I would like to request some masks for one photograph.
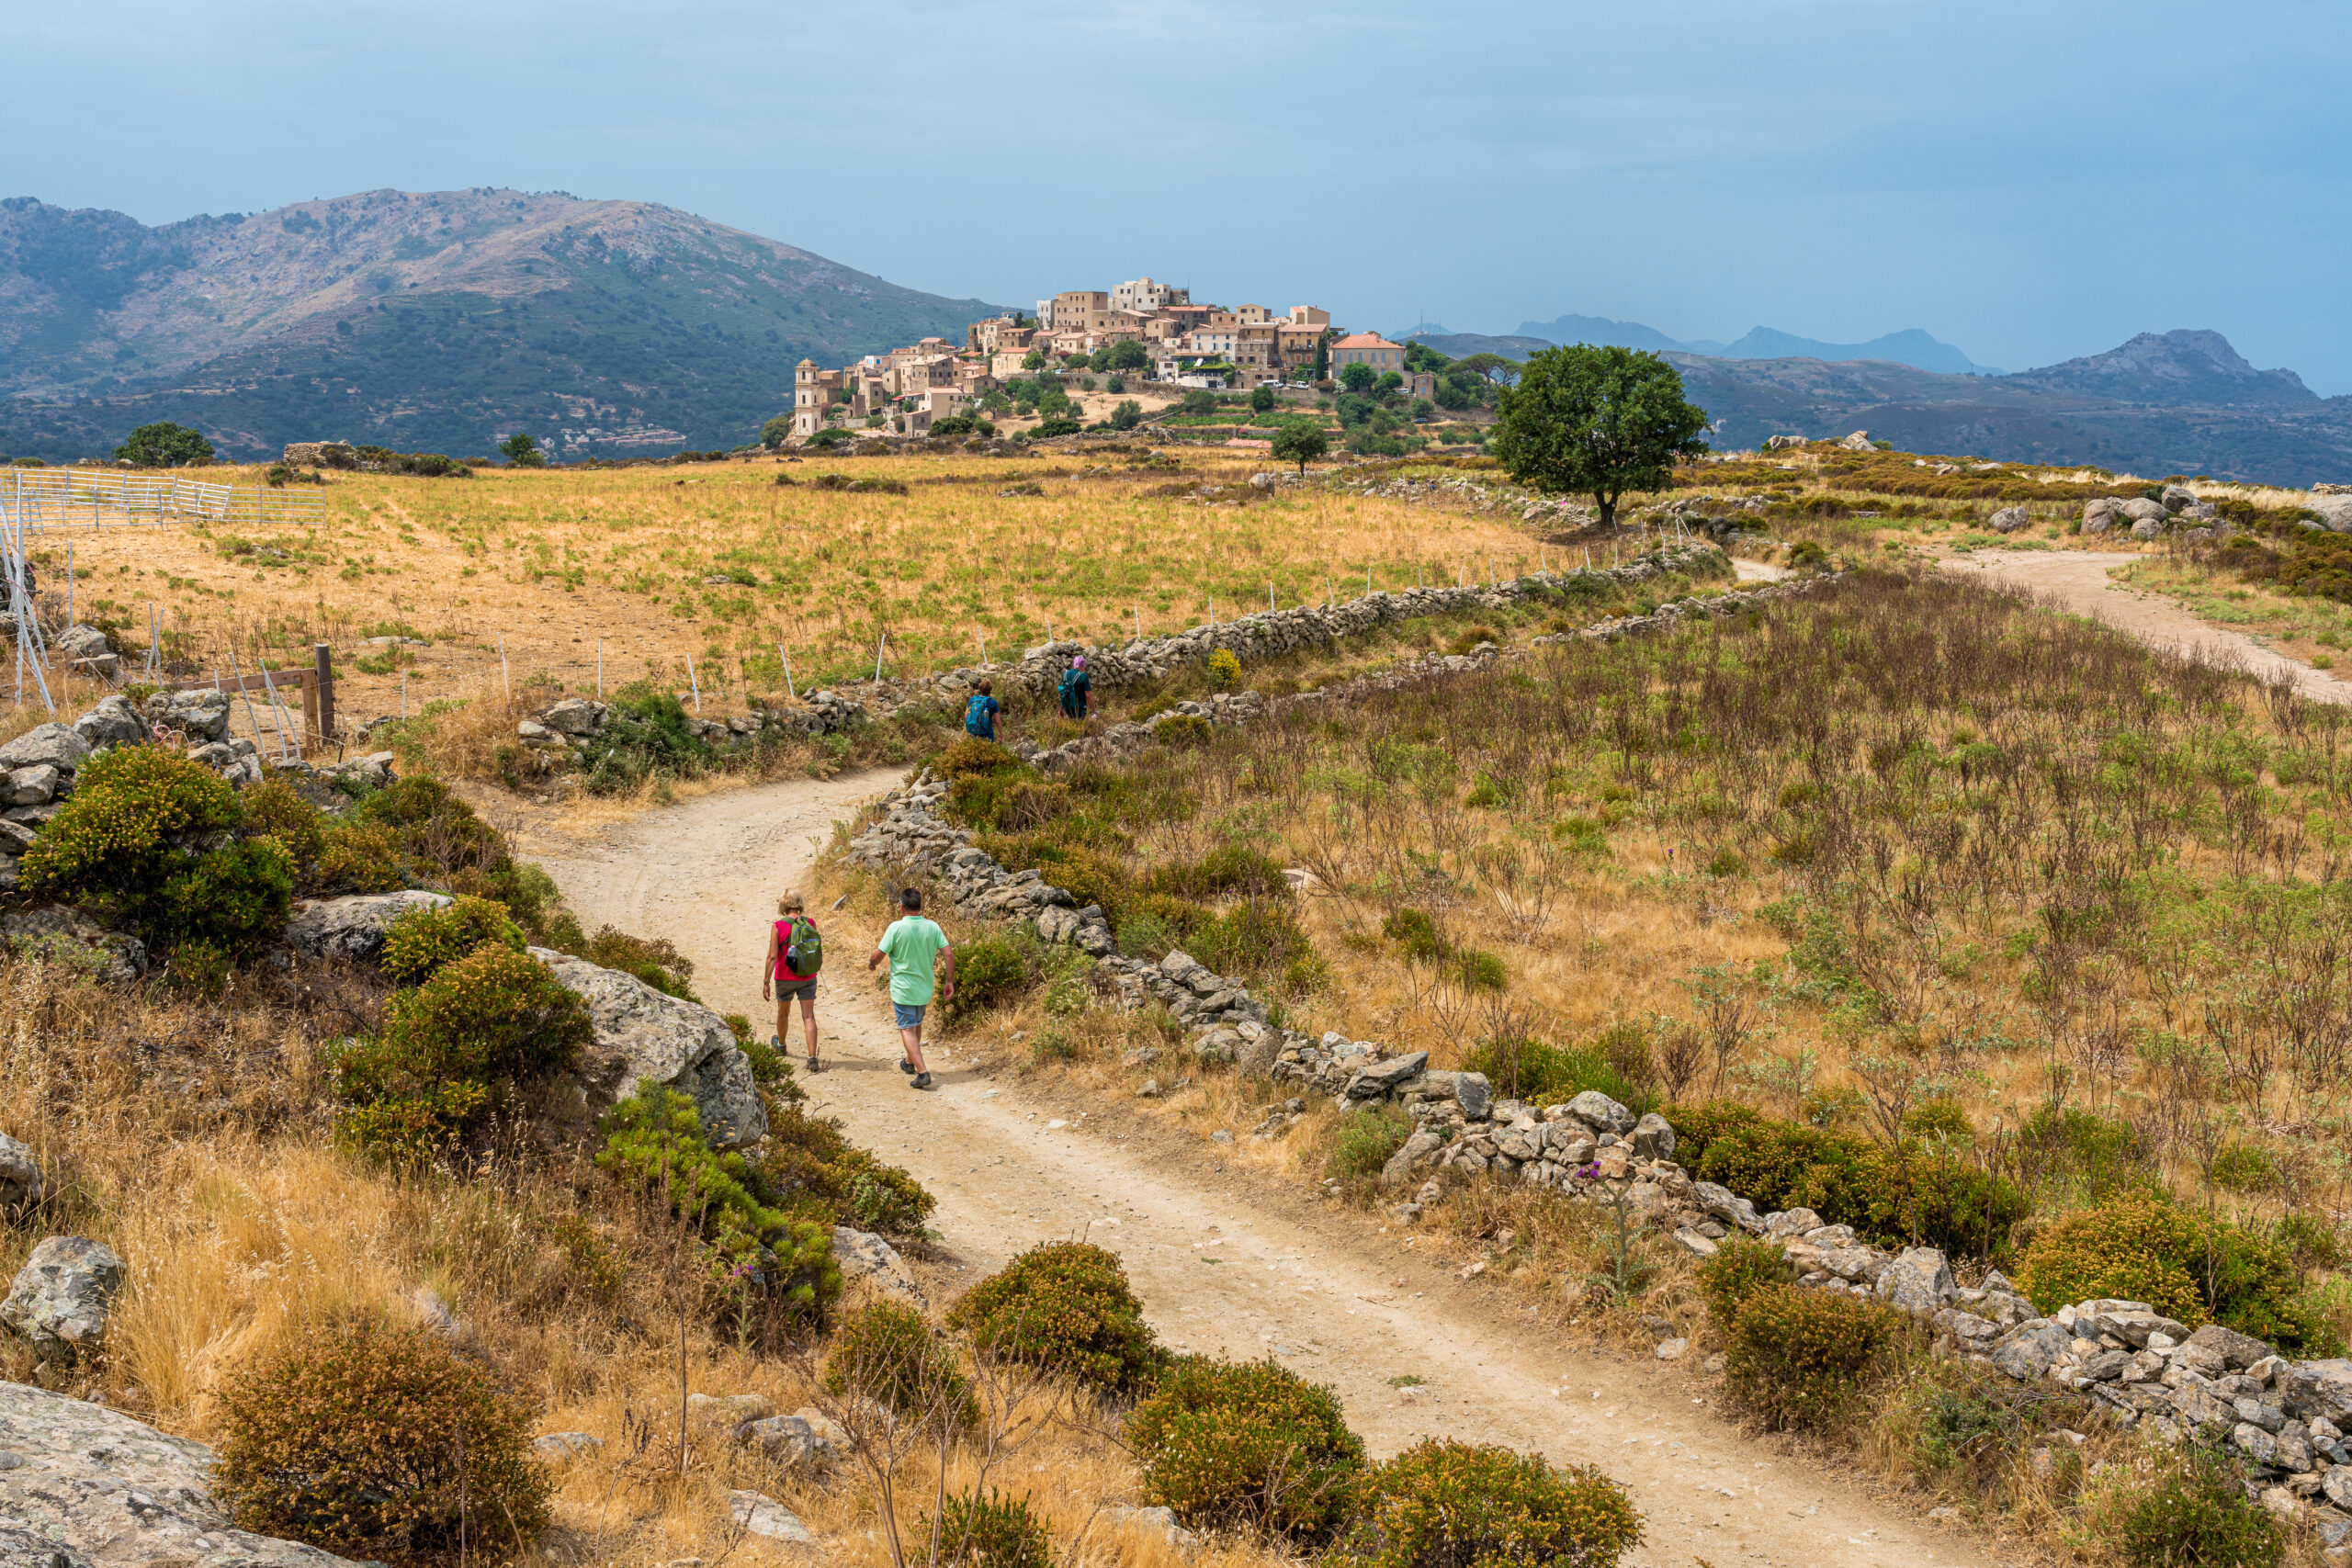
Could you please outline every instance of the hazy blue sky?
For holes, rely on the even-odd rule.
[[[664,201],[927,290],[1011,302],[1148,273],[1226,301],[1322,302],[1349,324],[1499,332],[1569,311],[1641,321],[1677,336],[1732,339],[1757,323],[1838,342],[1919,325],[1984,362],[2018,369],[2111,346],[2139,330],[2217,328],[2259,366],[2292,367],[2324,393],[2352,391],[2352,5],[2332,3],[1894,3],[1891,0],[1553,0],[1547,4],[1225,0],[624,4],[74,0],[0,14],[10,89],[0,100],[0,192],[166,220],[381,187],[509,186]]]

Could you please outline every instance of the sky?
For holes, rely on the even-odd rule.
[[[1679,338],[1735,339],[1756,324],[1840,343],[1920,326],[1981,362],[2018,369],[2107,349],[2144,330],[2218,329],[2259,367],[2293,368],[2324,395],[2352,392],[2351,5],[2323,3],[2037,0],[1549,0],[1544,4],[1182,0],[855,0],[850,4],[614,4],[80,0],[0,11],[11,88],[0,100],[0,195],[121,210],[150,223],[390,186],[419,190],[489,186],[657,201],[779,240],[916,288],[1008,304],[1149,274],[1224,303],[1322,304],[1345,324],[1396,332],[1422,320],[1488,333],[1570,312],[1640,321]]]

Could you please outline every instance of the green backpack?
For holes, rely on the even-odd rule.
[[[821,935],[811,922],[804,917],[790,922],[791,939],[786,953],[786,964],[793,976],[803,979],[814,976],[821,966],[823,954]]]

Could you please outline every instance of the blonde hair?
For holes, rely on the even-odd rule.
[[[786,892],[778,900],[777,910],[779,916],[806,909],[802,896],[797,889]]]

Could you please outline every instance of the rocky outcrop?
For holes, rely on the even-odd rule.
[[[733,1147],[755,1142],[768,1132],[766,1116],[747,1059],[722,1018],[705,1006],[658,992],[635,977],[547,949],[530,948],[529,953],[546,964],[559,982],[582,998],[593,1020],[596,1039],[580,1065],[579,1074],[594,1104],[608,1105],[637,1091],[646,1082],[659,1083],[695,1100],[706,1137],[716,1146]]]
[[[403,913],[451,903],[447,896],[423,890],[403,890],[390,893],[360,895],[305,902],[298,907],[288,921],[287,939],[298,950],[314,957],[369,963],[379,960],[390,925]]]
[[[136,937],[107,930],[81,912],[59,905],[0,917],[0,945],[21,956],[38,956],[111,984],[128,984],[145,973],[147,954],[143,942]]]
[[[311,1547],[236,1529],[209,1494],[211,1451],[202,1443],[167,1436],[110,1409],[28,1386],[0,1382],[0,1560],[19,1568],[340,1568],[346,1561]]]
[[[0,1320],[45,1359],[94,1349],[104,1340],[112,1300],[120,1289],[127,1270],[123,1259],[107,1245],[84,1236],[50,1236],[39,1244],[14,1280],[9,1294],[0,1304]]]

